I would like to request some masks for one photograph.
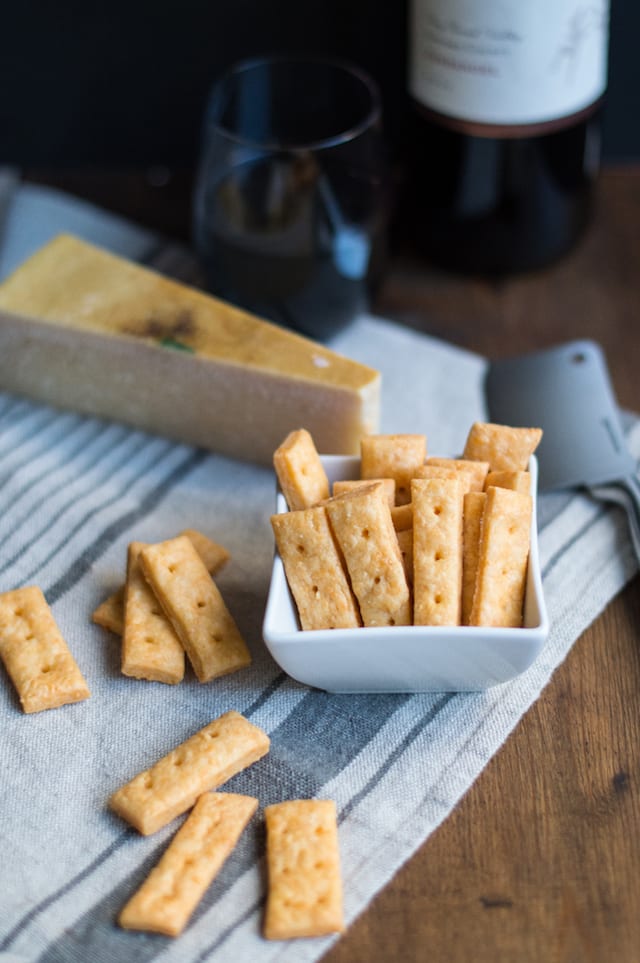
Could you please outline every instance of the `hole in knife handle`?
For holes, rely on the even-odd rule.
[[[577,364],[581,364],[585,363],[587,359],[585,354],[579,351],[574,353],[571,357],[572,363]]]

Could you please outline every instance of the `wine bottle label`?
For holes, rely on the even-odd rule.
[[[421,105],[449,119],[455,127],[475,129],[479,124],[500,127],[548,125],[561,126],[563,121],[586,110],[603,95],[606,85],[609,8],[609,0],[589,0],[588,4],[572,0],[440,0],[411,0],[409,62],[410,66],[409,91]],[[492,129],[491,136],[501,135],[499,130]]]

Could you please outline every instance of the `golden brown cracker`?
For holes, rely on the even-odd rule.
[[[464,626],[469,624],[474,595],[479,555],[480,538],[482,519],[486,497],[484,492],[473,491],[465,494],[463,508],[463,568],[462,591],[461,621]]]
[[[444,478],[416,479],[412,482],[413,526],[413,569],[414,625],[456,625],[460,623],[461,613],[463,486],[459,480]]]
[[[325,471],[311,435],[306,429],[299,429],[289,433],[275,452],[273,458],[274,469],[289,509],[296,510],[308,508],[329,497],[329,484]]]
[[[355,488],[364,486],[368,484],[372,481],[381,483],[385,489],[390,508],[395,507],[395,488],[396,490],[395,480],[391,478],[385,478],[381,479],[372,479],[338,480],[333,483],[332,490],[332,494],[335,496],[354,489]]]
[[[342,888],[335,802],[328,800],[294,800],[266,806],[268,892],[264,923],[264,934],[267,939],[282,940],[303,937],[317,937],[344,930]]]
[[[117,635],[122,635],[124,627],[124,614],[125,586],[121,586],[98,606],[92,614],[92,621]],[[194,529],[186,529],[180,533],[189,537],[211,575],[217,574],[229,560],[230,554],[224,547],[199,531]]]
[[[128,549],[127,574],[121,656],[121,670],[123,674],[131,677],[170,684],[177,684],[183,679],[185,666],[184,647],[143,574],[140,565],[140,552],[148,546],[141,542],[131,542]]]
[[[405,570],[408,585],[411,588],[413,584],[413,528],[408,528],[397,532],[397,538]]]
[[[520,626],[522,621],[528,559],[530,546],[530,533],[532,510],[532,495],[492,486],[487,491],[482,523],[476,584],[470,619],[471,625]]]
[[[251,656],[243,638],[216,585],[188,537],[180,536],[166,541],[148,546],[140,552],[140,562],[143,572],[182,643],[199,681],[205,682],[248,666],[251,662]]]
[[[460,472],[469,473],[471,476],[471,482],[468,491],[484,491],[485,479],[489,469],[489,463],[485,461],[439,457],[432,456],[427,459],[426,464],[443,467]]]
[[[486,479],[486,489],[492,486],[505,488],[525,493],[531,493],[531,474],[525,470],[518,470],[516,471],[496,471],[488,473]]]
[[[123,908],[118,918],[119,925],[127,929],[155,932],[174,937],[181,933],[202,897],[235,847],[242,833],[258,806],[258,800],[252,797],[229,793],[207,793],[199,797],[192,811],[144,882]]]
[[[153,833],[193,806],[197,798],[205,792],[216,789],[237,773],[255,762],[268,752],[270,741],[266,733],[233,710],[216,719],[164,756],[150,768],[140,773],[114,793],[109,800],[109,807],[145,836]]]
[[[411,503],[409,503],[391,508],[391,515],[394,527],[397,532],[403,531],[411,528],[413,524],[413,515]]]
[[[93,612],[91,617],[93,622],[113,633],[121,637],[124,629],[124,609],[125,587],[123,584],[113,593],[104,600]]]
[[[410,483],[416,469],[425,462],[427,445],[426,436],[422,434],[380,434],[364,436],[361,441],[361,475],[362,479],[393,478],[396,483],[396,504],[407,504],[410,500]]]
[[[345,561],[352,588],[358,602],[364,626],[407,625],[411,623],[410,594],[390,510],[383,487],[375,484],[355,490],[327,503],[326,508],[331,526]]]
[[[24,713],[31,713],[54,708],[86,699],[91,695],[86,682],[57,625],[41,589],[35,585],[0,593],[0,657],[17,691]]]
[[[358,627],[362,624],[357,604],[329,523],[325,507],[316,506],[308,509],[273,515],[271,521],[277,547],[283,563],[287,580],[297,608],[302,630]]]
[[[475,460],[488,461],[491,471],[514,470],[526,470],[529,460],[542,438],[542,429],[533,427],[514,427],[491,423],[476,422],[471,427],[464,448],[464,458]]]

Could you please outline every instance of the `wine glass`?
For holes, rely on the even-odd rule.
[[[243,62],[235,66],[215,83],[205,112],[201,156],[194,195],[194,241],[211,292],[272,321],[324,340],[366,308],[383,262],[387,191],[387,173],[382,135],[380,98],[376,85],[368,75],[353,65],[333,60],[278,56]]]

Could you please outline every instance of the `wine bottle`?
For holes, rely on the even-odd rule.
[[[417,246],[435,262],[455,270],[495,275],[544,266],[570,249],[583,232],[591,212],[594,182],[599,168],[601,108],[606,86],[609,9],[607,0],[534,0],[482,0],[410,0],[409,33],[409,91],[414,110],[410,150],[409,205]]]

